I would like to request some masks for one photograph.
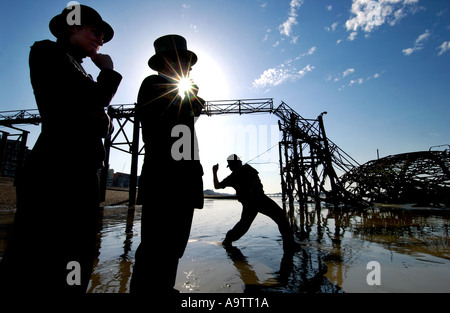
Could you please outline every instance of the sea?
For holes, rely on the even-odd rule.
[[[276,224],[266,216],[259,214],[248,232],[230,248],[222,245],[226,232],[238,222],[242,211],[241,203],[233,199],[205,199],[204,209],[195,211],[188,246],[179,264],[175,288],[182,293],[341,293],[407,293],[450,292],[450,242],[449,235],[450,209],[417,208],[412,205],[400,206],[375,205],[368,208],[332,208],[324,205],[318,209],[312,206],[301,212],[297,209],[292,217],[297,241],[301,246],[301,251],[287,254],[283,252],[282,239]],[[98,235],[98,256],[88,289],[88,293],[128,293],[135,253],[140,241],[142,207],[108,206],[104,208],[102,227]],[[272,197],[281,206],[281,197]]]

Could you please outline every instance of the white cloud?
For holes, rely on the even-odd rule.
[[[325,27],[325,30],[329,32],[331,31],[335,31],[338,25],[338,22],[334,22],[330,27]]]
[[[356,38],[357,32],[354,32],[350,33],[350,34],[348,38],[349,41],[352,41]]]
[[[287,20],[279,26],[280,34],[289,37],[292,35],[292,27],[297,24],[298,24],[297,19],[297,15],[298,17],[297,11],[301,6],[303,4],[303,0],[291,0],[290,5],[290,11]]]
[[[392,26],[397,24],[398,21],[409,14],[414,12],[415,5],[420,1],[418,0],[381,0],[377,1],[361,0],[352,0],[351,12],[354,16],[347,20],[345,26],[346,24],[347,31],[352,31],[352,34],[360,29],[366,32],[371,32],[378,27],[386,23]],[[353,40],[356,35],[351,35],[353,39],[348,40]]]
[[[416,39],[415,44],[416,45],[422,44],[422,42],[429,38],[431,34],[429,30],[427,30]]]
[[[288,59],[282,64],[276,67],[265,70],[260,76],[260,77],[254,80],[252,84],[253,87],[259,89],[261,88],[278,86],[288,80],[294,81],[302,78],[308,73],[314,70],[316,67],[309,64],[304,67],[300,70],[295,67],[293,63],[299,60],[305,56],[308,56],[314,54],[316,50],[315,45],[306,52],[300,55],[294,59]]]
[[[437,49],[440,49],[439,53],[438,51],[438,56],[440,56],[444,53],[450,50],[450,41],[445,41],[447,42],[443,42]]]
[[[252,86],[258,89],[268,87],[266,86],[273,87],[277,86],[288,80],[295,80],[303,78],[307,73],[312,71],[316,67],[309,64],[299,71],[298,71],[293,67],[285,67],[284,64],[274,68],[266,69],[261,76],[253,81]]]
[[[310,64],[309,64],[303,68],[303,69],[298,72],[299,76],[299,78],[303,78],[306,74],[307,72],[311,72],[315,67],[314,66],[310,66]]]
[[[290,59],[289,59],[284,63],[287,65],[293,62],[293,61],[297,61],[306,56],[308,56],[312,55],[316,52],[317,48],[316,46],[312,46],[308,51],[301,54],[296,57],[295,58],[294,60]]]
[[[381,73],[376,73],[365,78],[360,77],[360,78],[355,79],[348,77],[352,74],[356,72],[354,68],[348,68],[348,69],[340,73],[336,74],[329,74],[327,77],[326,81],[328,81],[336,83],[340,82],[341,86],[338,89],[338,91],[342,91],[344,88],[359,85],[361,85],[373,79],[376,79],[380,77],[384,72],[383,70]]]
[[[411,48],[403,49],[402,51],[404,55],[408,56],[414,53],[423,49],[423,44],[431,35],[430,31],[428,30],[426,30],[423,34],[419,35],[415,42],[413,47]]]
[[[349,86],[351,87],[352,86],[357,83],[358,84],[360,85],[363,84],[364,80],[363,78],[360,78],[356,80],[351,80],[348,85]]]
[[[408,56],[412,54],[417,51],[421,50],[423,48],[421,47],[413,47],[415,48],[411,48],[403,49],[402,51],[404,55]]]
[[[291,77],[291,74],[290,74],[288,69],[278,68],[271,68],[269,69],[264,71],[262,75],[257,79],[253,81],[253,87],[258,88],[263,88],[267,86],[276,86],[287,80],[287,79]]]
[[[313,47],[311,47],[309,51],[308,50],[307,55],[311,55],[314,54],[317,49],[314,45]]]
[[[283,23],[283,24],[279,26],[280,32],[280,34],[284,35],[288,37],[290,36],[292,28],[293,25],[297,24],[296,18],[291,16]]]
[[[266,30],[266,33],[263,39],[263,42],[267,41],[269,37],[270,31],[271,33],[271,29],[270,28]]]
[[[332,5],[328,5],[327,8],[328,11],[331,11],[333,9]]]
[[[346,70],[342,73],[342,76],[345,77],[355,72],[354,68],[350,68]]]
[[[307,56],[313,55],[316,52],[317,48],[316,46],[312,46],[308,51],[308,52],[303,53],[296,57],[295,60],[299,60],[304,57]]]

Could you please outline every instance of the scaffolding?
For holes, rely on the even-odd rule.
[[[391,155],[375,160],[370,161],[348,172],[341,177],[341,181],[347,190],[352,193],[371,202],[384,203],[414,203],[420,206],[434,206],[432,207],[450,206],[450,145],[445,145],[446,149],[441,150],[433,150],[413,152]]]
[[[207,101],[202,114],[209,116],[231,114],[245,114],[266,113],[273,114],[279,118],[279,128],[282,135],[282,139],[279,144],[279,160],[283,206],[286,212],[293,216],[296,203],[303,209],[308,203],[314,203],[318,208],[322,201],[336,205],[357,198],[352,194],[347,192],[340,182],[336,171],[345,173],[359,166],[357,162],[330,140],[326,136],[323,121],[324,112],[315,119],[305,119],[283,102],[275,109],[272,97],[262,99],[250,99]],[[105,166],[102,170],[100,182],[102,200],[104,200],[106,191],[106,180],[109,167],[110,149],[114,149],[131,154],[130,182],[129,191],[129,206],[136,204],[136,192],[138,165],[138,156],[143,154],[145,147],[140,147],[140,126],[135,117],[135,104],[109,105],[108,112],[109,116],[117,122],[118,126],[112,136],[105,139],[105,147],[106,153]],[[0,125],[25,124],[40,124],[40,117],[37,110],[21,110],[15,111],[0,112]],[[132,125],[132,133],[130,139],[127,129],[127,125]]]
[[[289,212],[293,211],[296,200],[301,210],[306,208],[309,203],[313,203],[318,209],[323,202],[337,206],[342,203],[364,204],[358,198],[348,192],[341,183],[337,173],[345,173],[359,166],[359,163],[350,156],[327,137],[322,116],[328,112],[323,112],[315,119],[305,119],[283,101],[273,113],[279,118],[279,129],[282,134],[282,138],[279,144],[280,166],[280,173],[284,205],[289,204]]]

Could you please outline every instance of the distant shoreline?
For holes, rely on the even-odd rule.
[[[16,208],[16,196],[14,182],[14,178],[0,177],[0,212],[6,213],[10,212],[14,212]],[[101,206],[107,206],[120,204],[127,203],[129,199],[128,188],[108,186],[106,190],[106,197],[105,201],[101,203]],[[204,190],[204,199],[229,200],[237,200],[236,194],[220,193],[210,189],[206,189],[208,190]],[[267,195],[273,197],[282,196],[280,194]],[[83,189],[80,187],[80,191]]]
[[[207,199],[237,199],[237,196],[233,195],[229,195],[215,194],[217,195],[212,194],[208,194],[204,193],[204,198]]]

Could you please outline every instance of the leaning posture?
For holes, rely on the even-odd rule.
[[[243,165],[241,160],[237,155],[233,154],[227,158],[228,166],[232,173],[220,182],[217,175],[219,164],[213,166],[213,180],[215,189],[222,189],[228,187],[233,187],[236,191],[237,200],[242,203],[243,207],[241,218],[237,224],[232,229],[227,232],[223,245],[228,246],[242,237],[249,229],[259,212],[271,218],[277,224],[283,239],[283,247],[285,252],[297,251],[300,247],[294,240],[293,232],[290,227],[283,210],[271,199],[265,194],[257,170],[248,164]]]

